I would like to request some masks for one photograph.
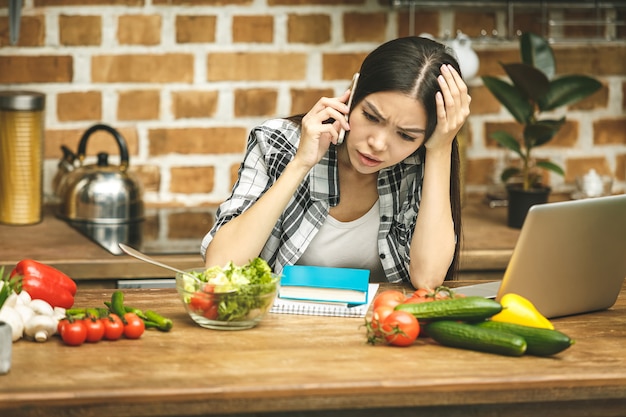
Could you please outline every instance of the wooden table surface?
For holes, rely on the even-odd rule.
[[[426,416],[506,415],[616,416],[626,413],[626,284],[615,306],[609,310],[554,320],[555,327],[577,340],[571,348],[551,358],[525,357],[515,358],[443,347],[426,338],[407,348],[366,345],[362,319],[334,318],[271,314],[255,329],[230,332],[204,329],[194,325],[186,315],[175,291],[170,289],[125,290],[126,303],[144,309],[151,308],[174,319],[174,329],[168,333],[148,331],[138,340],[123,340],[67,347],[57,337],[45,344],[21,340],[13,345],[12,370],[0,378],[0,416],[97,416],[274,415],[355,416],[359,415]],[[76,307],[99,306],[111,297],[111,290],[78,290]]]
[[[148,264],[126,255],[113,255],[96,243],[73,228],[50,212],[46,212],[42,222],[34,225],[18,226],[0,225],[0,267],[13,268],[19,260],[27,258],[34,259],[55,267],[66,273],[80,284],[90,283],[90,281],[144,278],[173,278],[174,274],[168,270]],[[153,256],[156,259],[182,269],[190,269],[203,265],[199,250],[200,239],[197,253]]]

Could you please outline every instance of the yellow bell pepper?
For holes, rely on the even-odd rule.
[[[549,329],[553,330],[554,326],[547,318],[543,316],[529,300],[517,294],[509,293],[503,296],[500,301],[503,308],[501,312],[493,316],[491,320],[495,321],[518,324],[533,327]]]

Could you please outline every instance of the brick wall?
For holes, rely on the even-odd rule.
[[[146,190],[145,199],[150,206],[215,205],[227,196],[235,177],[249,129],[267,118],[305,112],[320,96],[343,93],[363,57],[380,42],[408,34],[411,26],[440,37],[459,30],[475,38],[474,47],[480,58],[480,74],[503,74],[497,61],[518,60],[516,41],[478,41],[481,30],[501,29],[506,23],[501,10],[419,8],[411,20],[406,9],[392,9],[385,0],[24,0],[19,45],[9,45],[7,10],[8,0],[0,0],[0,89],[31,89],[46,93],[45,188],[48,200],[62,143],[75,150],[82,133],[95,122],[103,122],[117,128],[128,142],[132,168],[140,174]],[[582,72],[599,76],[605,89],[567,112],[569,122],[552,145],[542,149],[538,156],[552,157],[566,168],[566,178],[550,177],[553,187],[565,189],[580,174],[592,167],[617,178],[616,191],[623,191],[626,177],[626,45],[621,31],[614,42],[586,41],[555,43],[559,73]],[[485,193],[503,154],[488,137],[491,131],[502,128],[515,130],[512,120],[477,79],[470,80],[473,113],[466,129],[467,159],[466,187],[469,192]],[[118,155],[115,143],[104,134],[98,134],[89,140],[88,154],[92,156],[102,150]],[[520,29],[537,29],[537,12],[521,12],[515,17]],[[581,33],[565,33],[573,39]]]

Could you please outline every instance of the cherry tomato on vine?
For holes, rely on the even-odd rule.
[[[402,304],[412,304],[429,302],[434,301],[434,299],[430,299],[415,297],[410,297]]]
[[[124,325],[120,317],[115,314],[108,314],[110,315],[101,319],[104,327],[104,339],[109,340],[116,340],[120,339],[124,332]]]
[[[422,288],[423,289],[418,289],[412,293],[411,297],[424,298],[432,298],[432,293],[430,290]]]
[[[418,320],[411,314],[405,311],[397,310],[388,315],[382,324],[381,328],[386,340],[390,345],[399,346],[409,346],[419,337],[420,327]]]
[[[384,305],[392,307],[392,308],[406,300],[406,296],[402,291],[396,290],[385,290],[376,296],[373,302],[372,307],[374,311],[379,307]]]
[[[84,324],[82,320],[77,320],[72,322],[66,320],[66,322],[62,325],[60,334],[62,339],[65,344],[72,346],[78,346],[84,343],[87,337],[87,329]]]
[[[60,336],[62,332],[62,330],[65,324],[69,322],[67,319],[68,318],[64,318],[60,320],[59,319],[57,326],[57,334]]]
[[[382,325],[387,317],[394,311],[393,307],[387,305],[383,305],[373,310],[372,316],[370,322],[371,330],[377,335],[381,335],[379,330]]]
[[[103,337],[105,332],[104,324],[98,319],[93,319],[89,317],[83,320],[83,324],[84,324],[87,331],[86,337],[86,341],[93,343],[100,341]]]
[[[143,333],[145,329],[145,325],[142,319],[134,313],[128,313],[124,314],[124,320],[127,322],[124,326],[124,336],[129,339],[136,339],[140,338]]]

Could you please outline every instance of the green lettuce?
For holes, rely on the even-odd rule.
[[[219,297],[218,314],[218,320],[229,321],[251,318],[270,307],[269,304],[273,301],[273,297],[266,296],[276,291],[277,285],[277,279],[266,261],[261,258],[257,257],[244,266],[237,266],[231,262],[224,267],[214,266],[200,272],[196,271],[191,273],[201,281],[214,286],[214,293],[228,293]]]

